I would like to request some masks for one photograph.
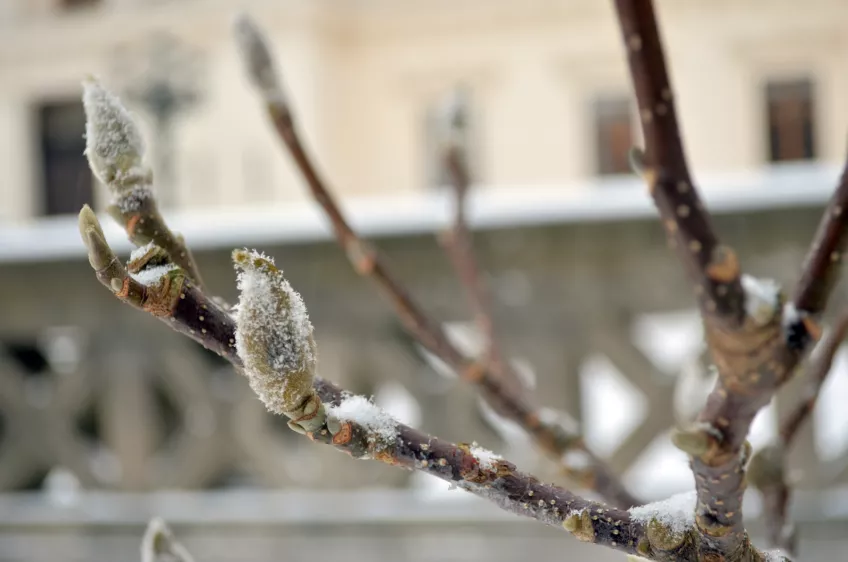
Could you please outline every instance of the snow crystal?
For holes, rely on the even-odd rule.
[[[776,281],[769,279],[758,279],[749,275],[741,275],[741,281],[742,287],[745,294],[745,307],[747,315],[753,319],[759,325],[764,325],[771,321],[778,309],[779,304],[780,286]]]
[[[675,533],[680,533],[694,526],[695,510],[697,498],[695,490],[674,495],[667,499],[642,506],[631,508],[629,512],[634,520],[647,524],[653,519],[656,519]]]
[[[245,334],[250,333],[252,337],[261,334],[268,352],[269,364],[275,372],[283,375],[313,368],[316,359],[312,339],[313,329],[303,300],[284,277],[282,272],[274,267],[274,259],[252,250],[237,266],[240,270],[237,281],[240,294],[237,313],[236,350],[241,358],[248,356],[248,342]],[[264,260],[271,266],[258,264],[256,260]]]
[[[786,327],[796,324],[800,322],[802,318],[803,312],[798,310],[792,302],[789,302],[784,305],[783,312],[783,326]]]
[[[111,202],[119,208],[122,213],[131,213],[139,210],[145,200],[151,199],[153,195],[152,185],[145,183],[125,188],[114,194]],[[140,168],[128,172],[128,174],[143,173]]]
[[[83,103],[86,115],[86,151],[92,170],[106,184],[108,179],[119,178],[136,166],[140,165],[144,147],[140,132],[130,113],[117,96],[107,90],[94,80],[87,80],[84,84]]]
[[[791,559],[789,555],[784,550],[778,549],[772,549],[774,550],[763,551],[764,557],[765,562],[780,562]]]
[[[152,241],[147,244],[136,248],[132,251],[130,255],[129,260],[131,262],[135,261],[141,258],[156,245],[153,241]]]
[[[398,433],[398,422],[390,415],[365,397],[360,395],[352,395],[344,398],[338,406],[332,406],[327,409],[327,414],[341,421],[348,421],[353,422],[363,427],[377,439],[384,443],[393,441]]]
[[[131,273],[130,276],[138,282],[146,286],[153,286],[158,284],[164,275],[178,267],[174,264],[165,264],[156,266],[143,269],[137,273]]]
[[[470,449],[470,452],[477,460],[482,468],[488,470],[493,470],[497,461],[502,459],[502,457],[496,454],[491,451],[481,447],[474,441]]]
[[[568,450],[561,456],[561,462],[566,466],[574,470],[584,470],[590,468],[592,465],[592,459],[586,451],[582,450]]]

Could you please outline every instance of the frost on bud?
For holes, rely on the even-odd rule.
[[[236,350],[243,362],[251,387],[270,411],[285,415],[293,420],[290,425],[295,430],[314,431],[323,425],[325,418],[324,408],[312,387],[316,361],[316,350],[312,326],[302,299],[292,288],[271,258],[259,253],[245,250],[237,250],[232,255],[238,274],[239,301],[236,313]]]
[[[122,208],[132,204],[137,205],[140,200],[150,197],[150,170],[143,164],[144,145],[139,129],[132,116],[116,95],[103,88],[97,81],[90,79],[83,83],[83,101],[86,117],[86,155],[93,173],[110,189],[117,204]]]
[[[261,92],[268,103],[272,103],[281,107],[286,106],[286,100],[281,87],[267,38],[251,17],[243,13],[234,18],[233,31],[239,51],[250,79]]]

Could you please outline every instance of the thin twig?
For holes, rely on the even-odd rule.
[[[792,491],[786,475],[787,458],[799,430],[809,418],[814,409],[824,383],[832,368],[835,356],[848,333],[848,308],[837,317],[832,328],[815,349],[807,370],[805,387],[802,396],[796,405],[784,419],[780,427],[778,443],[758,451],[752,459],[749,469],[749,482],[760,491],[763,502],[763,516],[767,532],[768,543],[772,547],[784,549],[791,554],[797,554],[797,536],[795,526],[790,522],[788,514]]]
[[[451,343],[441,328],[426,315],[392,274],[379,254],[355,233],[328,189],[301,141],[290,106],[282,90],[266,40],[253,22],[244,17],[236,22],[236,34],[252,81],[261,94],[273,126],[307,184],[314,199],[320,205],[331,222],[336,238],[356,271],[374,281],[390,301],[407,331],[429,351],[446,363],[463,379],[477,386],[482,396],[495,411],[521,426],[546,453],[563,465],[566,474],[579,476],[579,483],[593,489],[613,505],[628,507],[640,504],[624,487],[613,473],[595,455],[580,456],[589,461],[589,468],[572,464],[572,457],[564,454],[573,450],[586,451],[586,446],[581,437],[567,431],[560,424],[550,421],[523,397],[514,395],[491,368],[467,357]]]
[[[444,153],[444,167],[450,180],[454,195],[454,219],[451,228],[443,233],[441,242],[463,287],[472,310],[475,322],[485,341],[485,363],[501,380],[511,394],[519,396],[525,393],[524,386],[509,362],[504,360],[495,329],[488,286],[481,278],[480,271],[474,251],[472,237],[468,227],[466,212],[467,197],[471,186],[471,180],[467,162],[467,156],[458,141],[467,123],[467,108],[463,105],[461,96],[457,93],[450,101],[446,117],[446,135]]]
[[[804,262],[801,277],[795,288],[792,301],[797,311],[817,316],[823,312],[839,274],[844,257],[843,253],[848,242],[848,159],[835,192],[822,219]]]

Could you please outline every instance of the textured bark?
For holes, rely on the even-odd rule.
[[[695,286],[701,310],[734,325],[741,323],[743,316],[743,296],[738,265],[732,250],[721,246],[690,176],[678,127],[673,95],[652,4],[649,0],[617,0],[615,3],[646,144],[642,172],[670,240]]]

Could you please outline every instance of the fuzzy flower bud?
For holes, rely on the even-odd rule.
[[[250,79],[260,91],[267,102],[282,107],[286,107],[286,100],[280,84],[268,41],[262,31],[248,14],[239,14],[233,22],[233,31],[239,51]]]
[[[238,287],[240,294],[236,317],[236,350],[243,362],[251,387],[270,411],[288,416],[305,431],[313,431],[324,423],[324,410],[312,386],[316,362],[316,350],[312,326],[302,299],[292,288],[272,259],[262,254],[245,250],[236,250],[232,256],[238,273]]]
[[[117,204],[122,207],[150,196],[151,175],[147,166],[143,164],[144,145],[139,129],[132,116],[116,95],[103,88],[97,81],[90,79],[83,83],[83,103],[86,115],[86,155],[93,173],[110,189]]]

